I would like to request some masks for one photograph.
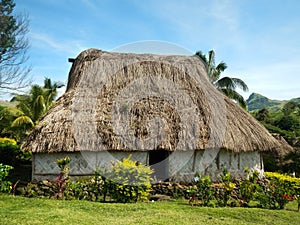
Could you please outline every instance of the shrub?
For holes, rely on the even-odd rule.
[[[149,166],[145,166],[138,162],[130,160],[131,154],[129,157],[117,162],[113,163],[112,170],[105,174],[106,179],[104,179],[105,183],[104,186],[110,187],[109,192],[110,196],[117,202],[135,202],[139,200],[144,200],[148,199],[149,194],[151,187],[151,179],[152,181],[151,175],[153,172]]]
[[[56,179],[57,183],[57,193],[56,198],[62,198],[63,196],[63,192],[65,188],[66,182],[69,178],[68,173],[69,175],[69,168],[70,158],[68,157],[63,157],[65,158],[57,159],[57,164],[61,171],[60,172],[60,173]]]
[[[16,166],[17,166],[25,162],[27,162],[31,160],[31,155],[29,152],[25,152],[21,151],[20,147],[14,139],[6,138],[0,138],[0,163],[7,165]]]
[[[235,187],[236,187],[234,183],[231,182],[231,174],[225,169],[224,169],[221,175],[221,187],[218,187],[215,191],[215,197],[219,206],[227,206],[232,194]]]
[[[257,198],[259,202],[259,206],[264,208],[275,209],[283,209],[288,202],[295,199],[297,194],[299,193],[299,189],[300,179],[277,173],[265,172],[266,178],[260,182],[260,186]]]
[[[5,138],[1,137],[0,138],[0,144],[4,144],[17,145],[17,143],[14,139],[3,137]]]
[[[286,187],[288,193],[292,195],[299,195],[300,193],[300,178],[298,178],[282,174],[274,172],[265,172],[266,177],[270,180],[278,183],[282,183],[282,185]]]
[[[213,199],[213,195],[212,184],[209,176],[205,176],[203,177],[196,174],[195,179],[194,179],[196,183],[197,188],[197,192],[196,195],[199,201],[199,204],[204,206],[208,206],[210,201]]]
[[[248,174],[247,175],[246,179],[240,182],[240,187],[239,187],[241,202],[241,206],[249,206],[249,202],[252,200],[254,200],[255,194],[258,188],[258,184],[257,183],[259,175],[258,171],[253,171],[253,173],[250,172],[249,168],[245,168],[244,172]]]
[[[61,199],[74,199],[96,201],[100,201],[102,196],[102,200],[105,201],[107,196],[109,196],[111,200],[118,202],[135,202],[139,200],[144,200],[148,199],[148,196],[151,189],[151,177],[152,171],[149,167],[135,161],[131,161],[129,157],[121,161],[113,163],[112,170],[104,172],[96,171],[94,176],[83,178],[73,181],[68,177],[70,159],[67,157],[57,160],[57,165],[60,167],[61,171],[55,182],[43,181],[36,184],[31,183],[27,185],[22,194],[29,197],[40,196],[44,196],[53,197]]]
[[[11,165],[13,166],[17,164],[17,160],[18,156],[21,152],[20,149],[15,140],[8,138],[0,138],[0,163],[2,163],[6,165]]]
[[[0,192],[10,192],[12,188],[12,186],[11,182],[6,180],[7,176],[8,178],[9,172],[10,170],[14,168],[13,167],[8,165],[4,165],[0,163]]]

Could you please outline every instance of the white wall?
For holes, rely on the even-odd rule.
[[[220,175],[225,168],[231,173],[233,177],[237,178],[241,178],[245,177],[244,169],[247,167],[252,170],[257,170],[261,173],[263,173],[263,165],[261,155],[259,152],[250,152],[234,153],[230,151],[222,150],[215,152],[209,152],[210,150],[205,151],[194,151],[192,156],[188,155],[184,152],[180,152],[172,153],[173,158],[170,162],[170,174],[174,177],[171,179],[178,181],[182,180],[187,182],[191,181],[196,173],[198,173],[203,176],[209,175],[212,181],[220,181]],[[181,160],[185,161],[185,163],[177,164]],[[178,167],[179,164],[182,167]]]
[[[203,175],[209,175],[213,181],[218,181],[222,172],[225,168],[236,178],[242,177],[246,176],[244,172],[245,167],[263,172],[263,168],[262,159],[260,153],[256,152],[238,153],[234,153],[230,151],[222,150],[218,151],[210,150],[205,151],[177,151],[170,154],[168,159],[169,161],[169,174],[171,180],[188,182],[191,181],[196,173]],[[60,172],[59,168],[56,163],[56,160],[66,156],[69,156],[71,160],[70,165],[70,176],[74,176],[93,175],[96,168],[109,169],[114,161],[121,160],[131,154],[131,159],[149,165],[149,159],[148,152],[137,151],[131,152],[114,151],[90,152],[67,153],[53,153],[49,154],[45,153],[33,154],[33,180],[40,180],[47,179],[54,180]]]
[[[131,159],[135,161],[139,161],[145,165],[148,161],[148,156],[147,152],[120,152],[122,151],[114,152],[109,152],[105,151],[99,152],[92,152],[84,151],[86,152],[66,153],[45,153],[33,154],[32,180],[41,180],[46,179],[53,180],[57,177],[60,172],[60,170],[56,163],[56,160],[64,157],[69,156],[71,160],[70,163],[70,171],[69,175],[72,176],[93,175],[97,168],[105,169],[109,169],[114,161],[121,160],[127,157],[132,153]]]

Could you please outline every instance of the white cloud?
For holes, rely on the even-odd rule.
[[[269,98],[282,100],[285,99],[292,99],[290,98],[300,97],[300,76],[294,72],[296,71],[300,71],[300,64],[298,63],[300,59],[295,59],[290,61],[267,62],[269,64],[249,63],[247,67],[244,64],[244,67],[237,71],[228,71],[223,75],[233,76],[235,75],[245,81],[249,88],[249,93],[243,93],[243,96],[247,96],[253,92],[259,93],[264,95]]]
[[[80,43],[79,41],[70,40],[66,41],[59,41],[45,34],[37,33],[31,33],[30,35],[33,40],[32,42],[35,47],[42,48],[47,48],[52,50],[54,49],[55,51],[64,52],[70,54],[76,54],[84,49],[85,49]]]

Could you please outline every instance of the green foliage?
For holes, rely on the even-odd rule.
[[[225,71],[227,67],[226,63],[222,62],[220,62],[217,66],[215,63],[215,52],[212,50],[210,50],[207,56],[200,51],[196,52],[195,55],[201,59],[206,67],[207,74],[210,81],[216,88],[228,97],[236,101],[242,108],[246,109],[246,102],[243,97],[243,96],[239,94],[236,90],[236,88],[240,88],[244,91],[248,91],[248,88],[245,82],[238,78],[225,77],[221,77],[221,73]]]
[[[16,41],[15,36],[15,32],[18,28],[16,19],[11,15],[15,5],[13,0],[2,0],[0,5],[1,19],[0,18],[1,32],[0,58],[0,62],[2,61],[5,56],[5,55],[14,45]]]
[[[5,138],[1,138],[0,136],[0,144],[10,145],[17,146],[17,142],[13,139],[4,137]]]
[[[22,139],[21,137],[25,136],[24,135],[24,131],[22,126],[20,130],[20,128],[16,126],[12,127],[12,125],[13,121],[20,117],[24,115],[24,113],[18,109],[9,107],[4,107],[0,112],[0,128],[1,132],[0,135],[3,137],[9,137],[18,140]]]
[[[15,4],[13,0],[2,0],[0,3],[0,30],[1,34],[0,39],[0,72],[1,76],[0,83],[0,88],[8,91],[15,90],[20,88],[24,88],[29,82],[27,76],[30,70],[26,65],[21,69],[21,65],[27,61],[28,40],[26,37],[28,30],[28,18],[26,15],[18,14],[14,13]]]
[[[231,182],[231,174],[225,169],[224,169],[221,175],[221,188],[219,188],[216,190],[215,197],[219,206],[227,206],[232,194],[234,189],[236,186],[235,184]]]
[[[268,109],[264,108],[262,109],[261,109],[256,112],[255,112],[254,116],[258,121],[269,122],[270,118],[270,113]]]
[[[277,173],[267,172],[265,174],[267,179],[261,181],[257,195],[257,197],[259,204],[262,208],[275,209],[283,209],[289,201],[294,200],[295,196],[299,194],[300,186],[300,179]]]
[[[245,168],[245,170],[244,170],[247,175],[246,179],[240,182],[240,186],[239,189],[241,197],[241,205],[244,206],[249,206],[250,201],[253,200],[254,200],[256,190],[258,189],[258,185],[257,183],[259,175],[258,171],[254,171],[251,173],[249,169],[250,168]]]
[[[38,85],[32,85],[30,90],[27,94],[21,95],[16,95],[14,99],[14,100],[18,102],[17,107],[18,109],[22,111],[24,115],[28,117],[35,123],[37,123],[53,105],[54,104],[54,100],[57,94],[57,89],[63,87],[64,85],[59,82],[56,82],[52,83],[51,79],[47,78],[45,78],[43,87]]]
[[[251,101],[253,103],[261,103],[264,108],[258,110],[251,113],[254,117],[258,120],[267,128],[270,133],[276,133],[283,137],[291,146],[295,147],[300,146],[300,98],[287,101],[277,101],[273,100],[271,101],[278,106],[275,108],[268,107],[268,102],[271,102],[265,97],[262,96],[258,97],[256,93],[255,95],[251,95],[248,100],[249,105]],[[300,174],[299,159],[299,155],[296,150],[292,152],[284,158],[281,158],[273,154],[264,154],[264,163],[266,171],[282,171],[286,173],[296,172],[298,176]],[[266,102],[260,102],[259,98],[260,99],[266,99]]]
[[[131,161],[129,157],[115,163],[111,171],[103,172],[96,171],[94,177],[83,178],[73,181],[67,175],[69,170],[68,166],[71,160],[67,157],[57,160],[57,162],[61,170],[61,174],[57,177],[56,182],[43,181],[36,184],[29,183],[22,194],[29,197],[40,196],[54,197],[58,199],[66,199],[70,200],[72,199],[96,201],[106,201],[108,197],[110,201],[120,202],[124,203],[142,201],[148,199],[151,188],[151,178],[152,170],[148,167],[134,161]]]
[[[264,108],[268,108],[266,109],[270,110],[270,107],[276,107],[276,111],[277,110],[279,109],[281,104],[282,104],[282,101],[277,100],[273,100],[269,99],[268,98],[257,93],[252,93],[249,97],[246,102],[247,102],[248,110],[251,111],[256,110],[260,110]]]
[[[66,157],[60,159],[56,159],[58,160],[56,161],[58,166],[65,175],[67,175],[69,171],[69,165],[71,160],[70,159],[67,155]]]
[[[11,107],[7,107],[0,109],[0,125],[1,131],[0,135],[3,136],[11,137],[17,140],[19,143],[23,141],[27,135],[27,132],[31,130],[54,104],[54,101],[57,94],[57,89],[62,87],[63,84],[56,82],[52,83],[51,79],[45,78],[43,87],[38,85],[32,85],[28,93],[21,95],[16,95],[12,101],[16,103],[16,108]]]
[[[57,164],[60,169],[61,170],[59,175],[56,179],[57,183],[56,182],[57,189],[57,193],[56,198],[61,198],[63,197],[63,193],[66,188],[66,182],[69,178],[69,170],[70,170],[69,166],[70,162],[70,159],[67,155],[66,157],[59,159],[56,160]]]
[[[197,174],[196,173],[195,179],[194,179],[196,183],[197,189],[196,195],[199,201],[199,204],[204,206],[208,206],[210,202],[213,198],[213,193],[212,184],[209,176],[204,176],[204,177]]]
[[[139,200],[144,200],[148,199],[151,186],[151,179],[152,181],[151,175],[153,172],[149,166],[145,166],[138,162],[130,160],[131,154],[128,158],[124,158],[122,161],[118,161],[114,163],[111,171],[105,174],[106,178],[105,180],[110,187],[109,193],[114,200],[118,202],[135,202]]]
[[[265,172],[266,177],[272,181],[280,182],[283,186],[285,186],[288,190],[286,194],[295,195],[296,195],[300,194],[300,178],[298,178],[287,175],[274,172]]]
[[[6,164],[7,165],[16,166],[20,164],[29,162],[31,159],[31,157],[30,153],[26,153],[22,151],[21,150],[19,146],[14,139],[6,138],[0,138],[0,163]]]
[[[14,168],[13,167],[8,165],[3,165],[1,162],[0,164],[0,192],[10,192],[12,187],[12,186],[11,182],[6,180],[7,176],[8,178],[9,172],[10,170]]]
[[[67,180],[66,183],[66,188],[64,191],[64,198],[69,200],[70,199],[84,200],[93,201],[105,201],[106,196],[104,197],[105,192],[104,185],[105,187],[105,182],[100,175],[96,172],[94,176],[90,178],[81,178],[75,181]]]
[[[282,165],[282,170],[286,172],[293,173],[295,172],[295,175],[299,177],[300,175],[300,151],[295,150],[289,153],[289,154],[285,156],[284,160],[285,162],[283,166]]]
[[[288,141],[292,138],[300,136],[300,102],[293,100],[289,101],[282,103],[278,103],[279,107],[275,110],[271,110],[268,106],[268,104],[263,104],[264,108],[259,109],[258,111],[254,111],[252,114],[257,120],[261,121],[264,126],[271,132],[278,133],[282,136]]]

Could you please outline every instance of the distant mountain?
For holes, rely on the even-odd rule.
[[[0,101],[0,106],[7,107],[16,107],[17,103],[16,102],[12,102],[1,100]]]
[[[272,100],[264,96],[257,93],[252,93],[246,101],[247,103],[248,109],[249,111],[263,109],[263,108],[267,108],[271,111],[276,111],[280,109],[284,104],[290,101],[300,102],[300,97],[298,98],[294,98],[290,100]]]

